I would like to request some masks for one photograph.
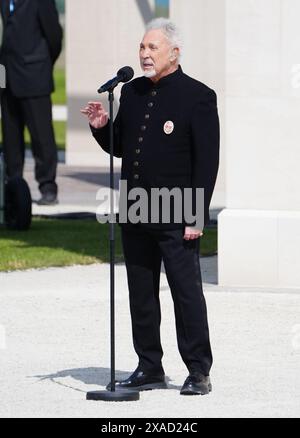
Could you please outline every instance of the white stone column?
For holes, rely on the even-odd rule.
[[[154,0],[66,0],[66,63],[68,106],[68,116],[66,146],[66,162],[71,165],[78,165],[109,166],[109,155],[102,151],[90,134],[86,119],[81,115],[80,110],[89,100],[100,100],[108,107],[106,94],[99,96],[96,91],[102,84],[115,75],[119,68],[125,65],[129,65],[133,67],[137,76],[141,75],[138,58],[139,44],[145,29],[145,23],[154,17]],[[120,86],[116,93],[116,108],[117,110]],[[115,159],[116,167],[120,165],[120,159]]]
[[[184,72],[207,85],[216,91],[218,98],[218,106],[221,128],[221,144],[220,165],[215,189],[211,204],[211,208],[222,208],[226,205],[225,164],[225,95],[225,48],[226,36],[225,32],[226,0],[170,0],[170,18],[180,27],[182,34],[184,46],[181,64]]]
[[[300,174],[299,170],[300,154],[300,95],[299,82],[292,72],[297,72],[296,64],[300,65],[300,37],[299,28],[300,2],[296,0],[227,0],[226,5],[226,184],[227,208],[219,216],[219,285],[238,286],[300,287],[300,271],[299,267],[300,245]]]

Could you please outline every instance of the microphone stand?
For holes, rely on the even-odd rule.
[[[110,390],[98,391],[91,391],[87,392],[86,399],[89,400],[114,401],[134,401],[139,400],[139,392],[125,389],[120,389],[116,390],[115,383],[115,280],[115,272],[114,268],[115,264],[115,246],[114,219],[113,203],[114,185],[114,166],[113,162],[114,144],[113,117],[114,87],[116,87],[116,83],[108,90],[109,94],[109,110],[110,116],[109,120],[110,142],[110,215],[109,228],[110,250],[110,308],[111,350],[111,379]]]

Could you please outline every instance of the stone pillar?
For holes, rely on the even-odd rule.
[[[218,98],[218,106],[221,128],[221,147],[220,166],[215,189],[211,205],[212,208],[223,208],[226,204],[225,189],[225,110],[225,47],[226,39],[225,28],[226,4],[225,0],[170,0],[170,17],[180,28],[182,33],[184,46],[181,64],[184,72],[212,88],[216,91]]]
[[[299,170],[300,154],[299,142],[300,138],[300,94],[296,78],[292,76],[300,62],[300,43],[299,28],[300,2],[296,0],[228,0],[226,4],[226,185],[227,207],[219,216],[219,284],[225,286],[239,286],[300,287],[299,253],[300,243],[300,174]]]
[[[85,117],[80,113],[80,109],[90,100],[101,100],[108,107],[106,94],[99,96],[96,91],[102,83],[114,76],[120,67],[127,65],[133,66],[137,77],[140,73],[138,54],[140,41],[145,29],[145,23],[151,20],[154,15],[154,0],[66,0],[66,63],[68,106],[68,117],[66,147],[66,163],[72,165],[109,166],[109,155],[102,151],[91,136]],[[116,93],[116,108],[117,110],[120,86]],[[115,159],[116,168],[120,165],[120,159]]]

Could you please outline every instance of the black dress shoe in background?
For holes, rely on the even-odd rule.
[[[57,194],[55,193],[49,192],[45,192],[47,193],[43,193],[41,198],[37,201],[37,205],[43,205],[47,206],[56,205],[58,204]]]
[[[201,373],[193,372],[188,376],[183,385],[180,392],[181,395],[202,395],[209,394],[210,391],[211,393],[212,387],[209,376],[205,376]]]
[[[166,389],[167,387],[164,374],[150,374],[143,371],[137,368],[132,375],[125,380],[115,382],[115,386],[116,390],[121,389],[135,389],[141,391],[145,390],[160,389]],[[111,383],[109,383],[106,388],[107,390],[111,390]]]

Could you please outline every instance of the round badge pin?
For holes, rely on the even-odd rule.
[[[167,121],[164,125],[164,130],[165,134],[169,135],[170,134],[173,132],[174,128],[174,123],[171,121]]]

